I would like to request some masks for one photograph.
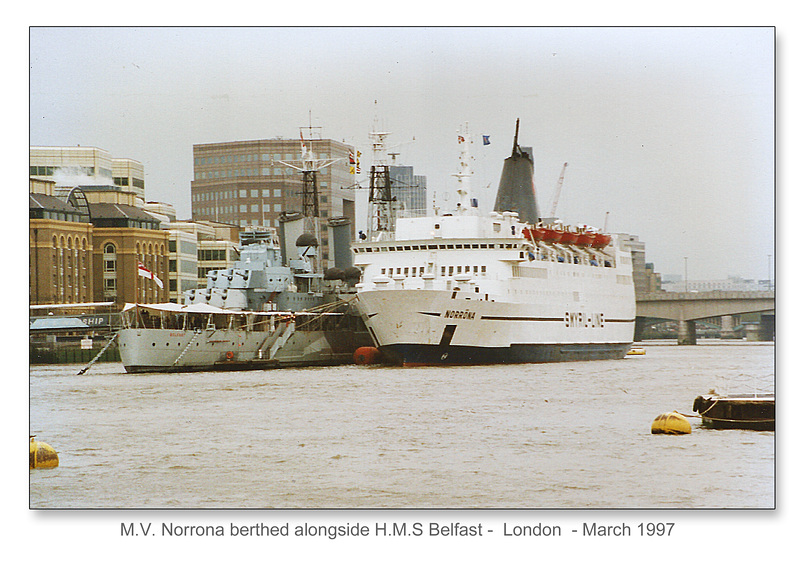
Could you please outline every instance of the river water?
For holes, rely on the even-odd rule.
[[[120,363],[98,363],[84,376],[75,375],[81,365],[37,366],[30,371],[30,431],[59,452],[59,468],[30,471],[30,507],[37,509],[201,509],[478,508],[550,509],[771,508],[775,506],[775,432],[705,429],[691,416],[692,434],[680,436],[651,435],[650,424],[659,414],[675,410],[690,415],[694,398],[714,387],[719,393],[774,390],[774,344],[718,341],[679,347],[672,342],[645,344],[646,354],[614,361],[437,368],[360,367],[356,366],[217,373],[125,374]]]

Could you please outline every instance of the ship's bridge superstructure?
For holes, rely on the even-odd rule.
[[[453,290],[456,298],[496,301],[510,301],[519,298],[521,291],[530,295],[536,294],[536,284],[527,281],[561,278],[559,285],[564,291],[576,291],[575,286],[585,286],[585,277],[606,278],[615,284],[632,283],[631,260],[628,254],[619,252],[614,239],[602,249],[532,240],[530,225],[520,222],[515,212],[493,213],[488,218],[469,215],[450,215],[398,220],[395,240],[355,243],[354,248],[354,264],[364,271],[360,290],[400,289]]]
[[[221,308],[235,310],[250,310],[261,311],[277,309],[302,309],[318,303],[315,297],[298,294],[295,289],[293,269],[282,264],[282,256],[276,231],[271,228],[257,228],[243,231],[240,236],[240,256],[233,266],[227,269],[209,271],[207,288],[188,291],[185,294],[187,304],[207,304]],[[292,298],[292,303],[287,302],[286,298]]]

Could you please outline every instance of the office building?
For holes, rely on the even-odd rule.
[[[415,175],[413,166],[390,165],[389,170],[389,176],[391,181],[392,193],[399,203],[398,208],[402,216],[425,216],[427,212],[427,176]]]
[[[619,234],[619,240],[621,247],[631,253],[632,267],[632,274],[636,294],[638,295],[649,292],[651,283],[648,278],[647,267],[645,260],[645,243],[639,240],[638,236],[627,234]]]
[[[282,161],[302,168],[303,151],[301,139],[275,139],[240,141],[193,145],[194,173],[191,185],[192,220],[223,222],[241,227],[256,226],[278,228],[281,212],[303,211],[302,187],[303,183],[302,173]],[[326,267],[331,259],[326,224],[328,218],[345,216],[355,223],[354,176],[349,173],[348,155],[354,150],[350,146],[330,139],[304,141],[310,146],[316,159],[328,161],[333,160],[332,164],[319,170],[317,180],[319,198],[321,266]]]
[[[59,187],[81,187],[85,193],[93,191],[118,191],[131,193],[144,199],[144,171],[142,163],[126,158],[112,158],[107,151],[94,147],[71,146],[61,147],[47,147],[29,146],[30,178],[55,181]]]

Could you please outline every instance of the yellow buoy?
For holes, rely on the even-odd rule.
[[[659,415],[652,423],[651,430],[651,434],[661,434],[678,435],[691,433],[691,427],[687,419],[679,413],[673,412]]]
[[[30,469],[41,468],[53,468],[58,467],[59,463],[58,455],[54,449],[46,443],[35,441],[34,436],[30,436],[30,450],[29,465]]]

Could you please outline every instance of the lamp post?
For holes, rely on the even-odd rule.
[[[768,257],[768,290],[772,291],[772,280],[771,271],[772,267],[771,262],[771,254],[769,254]]]
[[[684,257],[684,274],[685,288],[685,292],[688,292],[688,257]]]

